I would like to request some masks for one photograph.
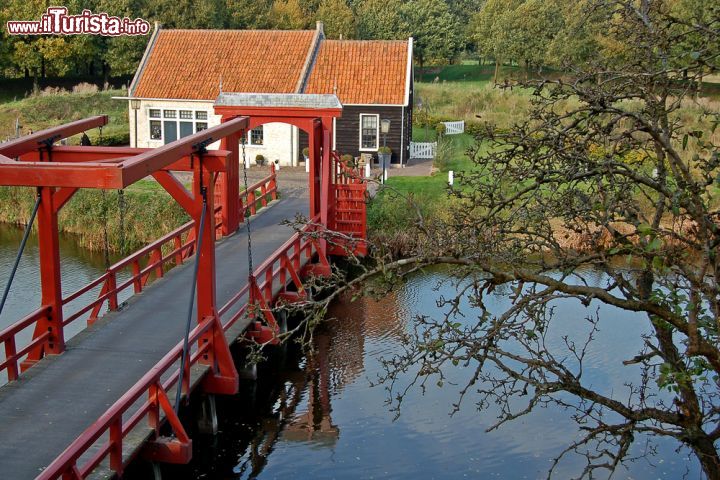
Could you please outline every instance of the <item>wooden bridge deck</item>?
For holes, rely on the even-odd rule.
[[[46,358],[15,381],[0,388],[0,478],[11,480],[33,479],[97,418],[118,399],[183,338],[193,267],[192,261],[176,268],[131,299],[118,311],[109,313],[67,343],[67,349],[62,355]],[[279,224],[286,219],[292,219],[297,212],[307,215],[308,198],[296,196],[280,199],[251,220],[253,259],[257,266],[276,251],[293,233],[289,227]],[[216,248],[217,305],[222,306],[247,283],[247,238],[243,225],[237,233],[218,242]]]

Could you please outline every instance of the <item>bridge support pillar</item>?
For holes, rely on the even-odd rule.
[[[37,322],[34,333],[32,338],[37,338],[48,332],[47,341],[31,351],[26,360],[21,363],[21,370],[25,371],[48,354],[61,354],[65,348],[63,324],[60,258],[58,228],[58,211],[62,205],[56,205],[54,199],[55,187],[38,187],[38,194],[41,200],[37,215],[38,221],[38,233],[41,288],[41,305],[50,307],[47,317]]]
[[[240,136],[237,134],[231,134],[221,140],[220,150],[227,150],[231,152],[229,157],[227,158],[224,172],[219,172],[216,186],[218,194],[217,203],[221,206],[220,217],[222,221],[221,230],[222,235],[226,236],[236,231],[239,225],[240,219],[240,210],[238,201],[239,195],[239,142]],[[222,122],[226,122],[233,118],[223,117]]]

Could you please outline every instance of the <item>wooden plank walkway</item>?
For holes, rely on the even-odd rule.
[[[122,309],[107,314],[68,342],[66,352],[59,356],[46,358],[21,376],[19,380],[0,388],[0,477],[9,480],[33,479],[97,418],[118,399],[183,338],[192,274],[193,262],[188,262],[169,272],[138,295],[132,297]],[[284,220],[294,218],[296,213],[307,215],[308,198],[303,195],[279,199],[251,220],[253,260],[256,267],[295,233],[288,227],[279,224]],[[216,245],[217,285],[217,306],[222,306],[247,283],[247,239],[244,223],[236,234],[220,241]]]

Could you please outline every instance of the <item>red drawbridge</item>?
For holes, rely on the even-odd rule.
[[[222,94],[214,110],[223,117],[221,124],[155,149],[115,147],[77,147],[56,145],[59,140],[106,124],[107,116],[97,116],[48,129],[0,145],[0,185],[36,187],[41,296],[39,309],[0,332],[5,354],[0,360],[0,371],[9,381],[0,390],[0,470],[4,479],[74,479],[117,474],[138,454],[157,462],[186,463],[191,459],[192,443],[173,407],[175,392],[188,397],[195,388],[210,394],[236,394],[239,378],[228,345],[239,338],[250,337],[262,342],[273,342],[281,327],[272,312],[276,300],[294,301],[304,298],[303,277],[330,274],[329,255],[365,254],[365,183],[331,151],[333,119],[341,115],[342,107],[334,95],[256,95]],[[76,292],[62,296],[57,214],[80,188],[121,189],[151,175],[193,220],[108,268],[104,274]],[[250,129],[268,122],[286,122],[308,132],[310,170],[307,194],[277,196],[277,177],[273,167],[267,177],[241,191],[240,141]],[[98,297],[72,314],[64,314],[64,306],[97,290]],[[281,223],[301,213],[310,220],[302,232],[296,232]],[[88,327],[66,342],[67,326],[82,320]],[[187,189],[170,172],[192,172],[192,189]],[[317,231],[339,232],[339,242],[329,242]],[[131,290],[135,295],[121,305],[118,296]],[[196,300],[189,313],[191,288],[196,288]],[[270,205],[252,220],[257,208]],[[195,319],[187,330],[188,313]],[[173,434],[161,435],[164,425]],[[207,148],[220,141],[217,151]],[[247,255],[251,239],[253,256]]]

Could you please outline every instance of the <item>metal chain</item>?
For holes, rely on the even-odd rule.
[[[248,248],[248,272],[250,278],[253,274],[253,257],[252,252],[251,229],[249,215],[245,215],[243,211],[246,225]],[[246,157],[246,148],[245,150],[246,142],[244,133],[241,141],[244,184],[247,199],[248,189],[247,166]],[[242,207],[247,210],[247,204]]]
[[[125,253],[125,210],[126,206],[125,203],[124,190],[120,189],[118,192],[119,221],[119,236],[120,252],[123,256]]]

